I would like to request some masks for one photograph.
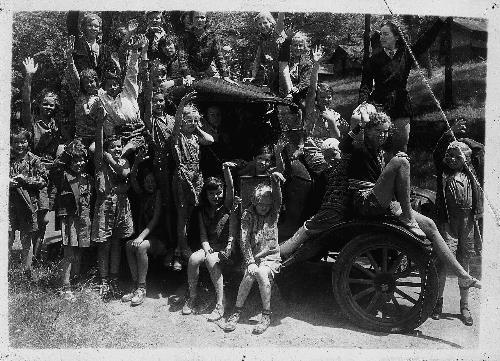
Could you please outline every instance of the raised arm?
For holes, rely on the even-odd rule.
[[[320,65],[320,60],[323,55],[323,51],[321,47],[316,46],[312,53],[312,58],[313,64],[310,76],[308,91],[306,97],[305,110],[304,123],[307,124],[311,120],[315,107],[318,79],[318,73]],[[311,132],[314,128],[315,124],[312,124],[311,128],[306,130]]]
[[[199,143],[203,145],[209,145],[213,143],[215,141],[214,140],[213,136],[206,132],[201,129],[201,124],[198,124],[196,127],[196,132],[198,136]]]
[[[225,185],[225,195],[224,204],[227,209],[231,209],[233,208],[234,196],[234,185],[232,176],[231,172],[231,168],[237,167],[236,166],[236,164],[232,162],[227,162],[223,163],[223,169]]]
[[[274,152],[276,163],[276,168],[279,173],[284,174],[285,174],[285,165],[283,160],[282,153],[285,147],[285,140],[282,138],[280,138],[274,148]]]
[[[252,264],[256,265],[255,264],[255,260],[252,253],[251,240],[253,221],[251,213],[247,209],[243,213],[241,221],[241,229],[240,248],[247,267]]]
[[[371,67],[371,63],[370,59],[363,64],[362,77],[360,85],[358,104],[362,103],[367,102],[373,88],[373,80],[374,82],[373,72]]]
[[[284,182],[285,180],[283,176],[280,172],[273,172],[271,175],[272,199],[273,197],[273,208],[276,213],[277,217],[279,213],[281,207],[282,201],[282,193],[281,189],[280,182]]]
[[[31,92],[32,78],[38,68],[38,64],[35,64],[33,58],[27,57],[23,62],[25,73],[24,82],[22,92],[22,100],[21,119],[24,125],[28,129],[32,129],[33,125],[33,122],[31,106]]]
[[[147,47],[147,41],[144,35],[143,35],[133,43],[132,47],[132,51],[128,61],[126,73],[123,85],[123,91],[125,95],[129,98],[137,100],[138,96],[139,88],[137,80],[138,70],[138,60],[140,54],[139,49]]]
[[[94,160],[96,172],[102,168],[104,153],[103,145],[104,139],[104,125],[105,113],[104,106],[99,98],[92,104],[90,116],[95,118],[97,122],[95,145],[94,156]]]
[[[130,177],[132,187],[135,193],[139,194],[143,194],[143,190],[139,183],[137,179],[137,176],[139,165],[145,161],[148,157],[146,153],[144,148],[141,148],[137,154],[131,170],[130,172],[131,176],[131,179]]]
[[[145,125],[149,132],[152,132],[152,108],[153,86],[153,80],[155,76],[158,63],[156,59],[150,69],[146,69],[145,74],[145,84],[143,89],[144,107],[143,122],[144,120]]]
[[[80,92],[80,81],[79,74],[74,62],[73,58],[73,54],[75,42],[75,37],[76,36],[72,35],[68,37],[66,47],[66,67],[65,71],[68,84],[70,92],[75,100],[79,96]]]

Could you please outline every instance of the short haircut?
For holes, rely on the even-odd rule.
[[[83,92],[86,93],[82,86],[83,82],[83,78],[84,79],[94,80],[96,83],[96,85],[98,81],[98,77],[97,74],[95,70],[90,68],[86,68],[81,71],[79,75],[80,79],[80,87]]]
[[[28,142],[31,140],[31,134],[29,131],[22,127],[16,127],[11,131],[10,138],[11,143],[15,141],[22,141],[24,140]]]
[[[381,124],[389,123],[390,126],[391,124],[391,120],[389,116],[385,113],[381,111],[379,111],[369,114],[369,117],[370,121],[366,124],[365,129],[368,129],[373,128]]]
[[[117,141],[120,141],[121,143],[121,139],[119,136],[115,135],[112,135],[108,137],[104,140],[103,146],[104,150],[107,150],[111,144]]]
[[[465,143],[460,141],[454,141],[449,144],[449,145],[446,151],[446,155],[447,153],[453,150],[459,150],[466,157],[466,161],[470,163],[472,155],[472,151],[470,147]]]
[[[269,21],[274,26],[276,25],[276,21],[272,15],[269,11],[262,11],[264,12],[260,12],[255,16],[254,21],[256,22],[261,19],[265,19]]]
[[[85,146],[79,138],[73,140],[66,146],[64,151],[68,157],[68,161],[67,164],[69,164],[76,159],[86,159],[87,155],[87,152]]]
[[[97,14],[93,13],[86,13],[83,17],[81,22],[81,26],[83,27],[95,20],[96,20],[99,22],[99,26],[103,25],[102,24],[102,21],[100,17]]]

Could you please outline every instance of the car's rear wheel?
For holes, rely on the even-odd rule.
[[[350,320],[360,327],[376,331],[389,332],[402,332],[414,329],[422,324],[430,315],[436,302],[438,289],[438,275],[433,259],[429,253],[409,239],[399,238],[391,233],[360,235],[349,242],[342,250],[335,264],[333,274],[333,289],[336,299],[344,313]]]

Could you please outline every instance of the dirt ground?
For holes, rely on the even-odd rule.
[[[334,298],[331,287],[331,270],[328,264],[305,263],[284,271],[278,277],[272,296],[272,322],[270,328],[261,336],[252,335],[252,329],[259,316],[261,305],[258,289],[255,285],[247,300],[241,322],[233,333],[225,333],[221,328],[225,322],[211,323],[206,318],[215,303],[215,297],[207,271],[201,269],[199,291],[195,314],[186,316],[180,314],[186,289],[186,271],[176,272],[167,270],[159,263],[151,262],[147,298],[141,306],[133,307],[118,300],[102,304],[116,322],[127,324],[135,337],[131,347],[150,348],[175,347],[263,347],[267,346],[298,347],[378,348],[470,349],[478,346],[479,326],[480,292],[472,288],[470,295],[470,307],[474,320],[474,325],[470,327],[464,325],[459,318],[459,292],[456,277],[449,276],[444,295],[444,318],[438,321],[429,319],[411,334],[393,334],[372,332],[358,328],[344,317]],[[234,304],[239,280],[235,277],[226,284],[227,309],[226,317]],[[480,272],[480,265],[476,264],[471,273],[478,278]],[[49,229],[46,238],[54,240],[58,235]],[[122,279],[123,288],[127,287],[127,279]]]

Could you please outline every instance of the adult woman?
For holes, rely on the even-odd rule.
[[[208,27],[206,15],[204,12],[193,12],[192,19],[192,25],[189,30],[185,31],[179,44],[179,60],[183,74],[188,79],[185,85],[190,85],[192,78],[201,78],[214,76],[218,73],[219,76],[229,79],[226,63],[223,55],[222,48],[219,38]],[[213,68],[212,63],[215,63],[216,69]]]
[[[414,64],[410,52],[406,49],[397,27],[394,22],[388,21],[382,24],[380,31],[380,47],[375,50],[363,68],[363,72],[359,94],[359,103],[368,102],[382,105],[386,113],[391,117],[394,127],[394,132],[392,142],[392,149],[395,154],[399,151],[406,151],[410,132],[410,122],[412,115],[412,109],[406,85],[410,71]],[[428,49],[435,39],[444,23],[440,18],[410,47],[416,58]]]
[[[458,262],[449,249],[433,221],[429,218],[413,210],[410,204],[410,165],[406,153],[399,152],[385,164],[382,148],[387,139],[390,126],[390,119],[385,113],[375,111],[369,114],[363,105],[360,109],[361,116],[359,122],[340,143],[341,152],[350,154],[350,163],[347,169],[349,187],[353,192],[354,209],[361,216],[376,216],[389,213],[397,217],[411,232],[420,237],[427,237],[431,242],[440,260],[454,273],[458,276],[466,288],[474,287],[481,288],[479,281],[470,276]],[[358,145],[353,144],[354,136],[364,128],[364,141]]]

